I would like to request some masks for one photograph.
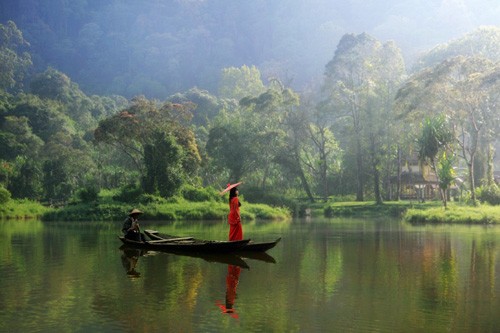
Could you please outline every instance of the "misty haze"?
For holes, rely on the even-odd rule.
[[[500,325],[500,157],[500,1],[493,0],[0,0],[0,275],[0,332],[359,332],[497,332]],[[214,255],[205,249],[225,249]]]

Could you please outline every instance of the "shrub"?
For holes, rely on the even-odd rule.
[[[214,193],[211,193],[210,189],[200,187],[196,187],[191,185],[184,185],[181,191],[183,198],[189,201],[198,202],[211,201],[209,200],[214,199]]]
[[[295,200],[291,198],[287,197],[282,194],[278,193],[274,193],[269,191],[265,191],[256,187],[245,187],[243,195],[243,198],[249,202],[254,203],[260,203],[276,207],[286,207],[297,216],[303,216],[306,206]]]
[[[2,186],[0,186],[0,204],[4,204],[8,202],[9,201],[11,197],[11,193],[6,189]]]
[[[78,198],[83,202],[94,202],[98,200],[98,198],[99,190],[94,186],[90,186],[83,189],[79,190],[78,194]]]
[[[151,204],[162,204],[167,202],[167,200],[162,197],[151,194],[141,194],[140,196],[139,194],[138,201],[142,204],[146,204],[144,205]]]
[[[492,205],[500,205],[500,188],[495,183],[494,185],[486,186],[482,186],[476,189],[476,195],[478,199],[482,202],[488,203]]]
[[[141,188],[135,184],[130,184],[121,188],[118,194],[114,196],[113,195],[113,199],[118,201],[125,202],[133,202],[137,201],[141,194],[143,193]]]

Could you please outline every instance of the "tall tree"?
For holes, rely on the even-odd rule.
[[[231,67],[222,69],[221,79],[219,85],[219,96],[223,98],[232,98],[238,100],[249,96],[254,97],[264,93],[266,89],[261,80],[261,72],[254,66],[249,67],[244,65],[239,68]]]
[[[384,144],[381,140],[388,128],[387,119],[391,119],[391,101],[405,73],[404,63],[401,53],[394,43],[383,44],[364,33],[356,36],[349,34],[343,36],[338,45],[333,59],[326,65],[324,86],[327,102],[331,109],[331,117],[335,120],[334,125],[347,126],[351,149],[343,148],[347,151],[353,151],[355,158],[356,180],[357,184],[356,197],[358,201],[364,201],[365,174],[366,170],[364,164],[368,155],[373,177],[375,198],[378,203],[382,202],[380,191],[380,159],[383,152]]]
[[[446,209],[446,190],[451,182],[450,177],[450,170],[451,160],[446,158],[446,150],[451,151],[450,146],[454,139],[453,134],[445,117],[441,115],[441,116],[425,119],[422,125],[422,132],[420,138],[418,139],[419,149],[419,157],[422,163],[429,162],[437,177],[440,185],[440,194],[445,207]],[[440,168],[438,168],[437,163],[438,156],[444,156],[444,158],[439,161]],[[441,181],[440,176],[444,177]]]
[[[169,195],[177,190],[181,183],[161,179],[161,173],[175,171],[179,177],[187,179],[194,177],[201,160],[193,132],[187,126],[191,115],[190,111],[193,107],[192,103],[180,104],[175,104],[168,102],[161,104],[153,100],[148,100],[142,96],[132,100],[131,106],[117,114],[100,122],[94,134],[96,141],[109,144],[126,154],[133,162],[144,180],[143,185],[144,189],[151,192],[158,190],[161,194]],[[148,175],[153,177],[152,182],[148,183]],[[182,168],[175,167],[180,164]],[[166,186],[170,188],[157,188]],[[181,148],[181,152],[177,151]]]
[[[337,171],[340,167],[339,162],[342,153],[333,134],[327,126],[323,123],[317,125],[313,124],[309,124],[308,129],[310,142],[313,144],[306,145],[303,154],[304,164],[309,168],[316,179],[316,183],[324,201],[326,201],[330,193],[328,185],[329,185],[329,181],[328,177],[331,171]]]

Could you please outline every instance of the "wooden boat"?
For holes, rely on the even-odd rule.
[[[120,235],[119,238],[124,244],[141,248],[160,251],[175,252],[187,252],[210,253],[229,253],[237,251],[240,248],[246,245],[251,240],[229,241],[215,241],[194,239],[191,237],[187,237],[171,239],[165,239],[145,241],[137,241],[128,239]]]
[[[250,240],[236,250],[236,251],[253,252],[264,252],[276,246],[282,238],[279,238],[274,241],[268,242],[254,242]],[[174,242],[178,240],[189,239],[194,239],[191,237],[179,237],[167,235],[161,235],[158,231],[154,230],[145,230],[144,233],[150,238],[154,241],[162,241],[160,240]]]

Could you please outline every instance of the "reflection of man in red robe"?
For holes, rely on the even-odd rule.
[[[240,266],[228,265],[228,272],[226,278],[226,296],[225,305],[219,303],[218,301],[217,304],[222,311],[229,314],[234,318],[238,318],[238,314],[235,313],[234,309],[234,305],[236,296],[236,292],[239,280],[241,270]]]
[[[240,213],[239,208],[241,205],[238,199],[238,190],[236,186],[230,190],[229,201],[230,211],[228,215],[228,222],[230,226],[229,235],[229,241],[239,240],[243,240],[243,233],[241,223]]]

